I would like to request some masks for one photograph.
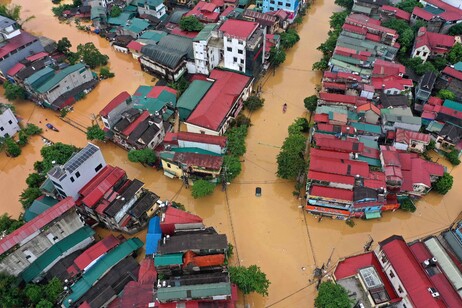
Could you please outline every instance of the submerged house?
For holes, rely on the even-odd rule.
[[[206,154],[202,154],[191,152],[169,152],[165,151],[160,153],[160,157],[162,162],[162,166],[164,170],[164,175],[172,178],[177,177],[181,178],[208,177],[215,179],[220,175],[222,168],[223,160],[222,156]]]

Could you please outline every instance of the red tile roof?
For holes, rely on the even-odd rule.
[[[413,83],[411,79],[408,79],[397,76],[388,76],[383,78],[381,77],[375,77],[371,78],[371,83],[375,88],[376,89],[381,89],[385,90],[390,89],[396,89],[402,91],[408,88],[413,87]]]
[[[75,207],[75,203],[72,197],[67,197],[59,202],[19,228],[6,236],[0,240],[0,255],[4,253],[15,246],[19,244],[30,236],[39,231],[44,227],[68,211]]]
[[[224,254],[217,254],[201,256],[197,256],[194,252],[190,251],[187,251],[184,255],[183,267],[185,267],[191,264],[194,266],[203,267],[216,266],[223,265],[225,260],[225,258]]]
[[[120,240],[113,235],[109,235],[89,248],[87,249],[74,260],[74,263],[80,271],[83,271],[86,267],[109,251],[110,250],[120,244]]]
[[[131,97],[129,93],[125,91],[119,94],[106,105],[100,112],[100,116],[107,117],[110,112],[122,103]]]
[[[319,93],[319,98],[327,102],[335,102],[348,104],[352,105],[356,105],[356,103],[360,100],[366,100],[363,98],[361,98],[357,96],[348,95],[332,93],[322,92]]]
[[[346,184],[350,185],[354,185],[355,179],[353,176],[339,175],[328,173],[313,171],[314,170],[309,170],[307,177],[308,179],[320,181],[324,181],[328,182]]]
[[[323,87],[327,89],[334,89],[345,90],[347,89],[347,85],[343,83],[327,82],[323,82]]]
[[[418,32],[417,36],[415,40],[415,44],[414,48],[419,48],[423,46],[427,46],[432,52],[441,53],[447,53],[450,49],[455,43],[455,39],[453,36],[437,33],[429,32],[425,27],[421,27]]]
[[[364,104],[360,106],[356,109],[357,113],[359,111],[366,111],[370,110],[379,115],[381,114],[380,109],[376,106],[373,104],[369,102],[369,103]]]
[[[319,123],[328,123],[329,121],[329,115],[327,114],[320,114],[318,113],[314,115],[313,120],[314,122]]]
[[[431,5],[441,9],[445,11],[438,16],[444,17],[446,13],[447,14],[449,15],[448,18],[453,15],[455,16],[453,17],[457,17],[459,18],[454,20],[458,20],[462,19],[462,10],[451,5],[440,0],[426,0],[427,3],[431,4]],[[445,19],[448,20],[452,20],[450,19]]]
[[[442,105],[443,103],[443,99],[440,98],[435,96],[431,96],[428,100],[428,104],[433,105]]]
[[[169,32],[172,34],[179,36],[190,38],[192,39],[196,37],[197,36],[199,32],[189,31],[185,31],[180,28],[178,26],[174,28]]]
[[[207,22],[217,22],[221,13],[214,11],[217,9],[217,5],[203,1],[199,1],[195,6],[195,7],[185,14],[184,16],[196,16],[200,21]]]
[[[396,76],[401,75],[405,73],[405,66],[401,64],[387,61],[379,59],[378,59],[374,62],[374,66],[372,74],[374,76],[380,77],[391,76]]]
[[[348,176],[354,176],[359,175],[364,178],[369,178],[369,165],[365,162],[359,161],[346,159],[342,159],[330,158],[318,156],[313,156],[315,157],[311,157],[310,162],[309,170],[312,171],[332,174]]]
[[[47,52],[40,52],[38,53],[28,57],[26,57],[26,61],[27,60],[31,62],[33,62],[33,61],[41,59],[49,55]]]
[[[202,134],[187,132],[179,132],[177,133],[167,132],[164,139],[164,142],[169,143],[173,143],[177,144],[179,140],[194,142],[206,144],[213,144],[218,145],[223,148],[227,145],[227,137],[223,136],[217,136]]]
[[[364,148],[364,144],[355,139],[349,138],[345,140],[337,138],[331,135],[315,134],[314,137],[316,142],[316,146],[317,146],[324,150],[332,150],[342,152],[349,152],[358,153],[362,152]]]
[[[346,18],[345,23],[363,27],[367,28],[370,32],[374,33],[379,32],[390,34],[396,37],[398,36],[396,30],[395,30],[381,26],[381,22],[378,20],[369,17],[363,14],[351,14]]]
[[[432,296],[428,290],[429,287],[433,287],[433,285],[425,274],[421,266],[414,257],[402,237],[398,236],[393,236],[379,243],[387,258],[393,267],[397,274],[412,303],[416,307],[445,307],[442,301],[432,297]]]
[[[229,6],[221,13],[220,17],[225,17],[229,15],[235,8],[233,6]],[[212,2],[216,1],[218,0],[214,0]],[[223,0],[219,0],[217,1],[221,1]]]
[[[459,80],[462,80],[462,71],[459,71],[449,66],[446,66],[444,70],[441,72],[443,73]]]
[[[319,157],[335,159],[350,159],[350,157],[349,153],[342,152],[332,151],[323,150],[315,148],[311,148],[310,151],[310,157],[318,156]]]
[[[128,125],[128,127],[123,130],[122,133],[125,136],[129,136],[135,129],[140,123],[147,119],[150,115],[148,111],[144,110],[133,122]]]
[[[147,257],[149,258],[146,258],[141,261],[138,276],[138,283],[140,284],[144,284],[151,285],[156,281],[157,277],[157,272],[155,267],[153,258],[151,257]]]
[[[422,142],[426,144],[430,143],[430,136],[431,135],[422,133],[406,130],[399,128],[396,131],[396,135],[395,140],[396,142],[405,143],[409,145],[410,145],[413,140]]]
[[[250,77],[238,73],[215,69],[210,73],[210,78],[215,80],[212,86],[189,117],[186,122],[216,131],[219,130],[229,112],[232,108],[238,98],[251,81]]]
[[[384,285],[385,289],[391,300],[395,300],[399,298],[396,294],[389,280],[382,270],[379,262],[373,251],[367,253],[347,258],[339,262],[335,270],[334,275],[336,280],[340,280],[346,278],[354,276],[358,274],[359,270],[366,267],[373,266],[380,277]]]
[[[187,166],[204,168],[206,169],[213,170],[217,171],[221,169],[223,162],[223,156],[217,156],[204,154],[190,153],[175,153],[173,159],[175,162],[179,162]]]
[[[415,6],[417,7],[414,7],[412,14],[425,20],[428,21],[433,18],[434,15],[431,13],[422,8]]]
[[[134,40],[130,42],[127,46],[128,49],[138,51],[136,52],[140,52],[142,47],[145,46],[139,42],[138,42]]]
[[[175,224],[201,223],[203,222],[202,218],[196,215],[169,206],[166,211],[164,216],[162,216],[163,220],[161,220],[160,225],[163,234],[167,234],[170,235],[174,233]]]
[[[227,19],[222,25],[219,29],[225,35],[238,38],[238,39],[247,40],[254,32],[258,27],[258,23],[254,22],[240,20],[234,19]]]
[[[21,63],[16,63],[18,64],[15,64],[12,68],[8,70],[7,75],[12,76],[16,75],[19,71],[25,67],[25,65]]]
[[[93,208],[103,197],[106,193],[110,189],[123,178],[126,176],[126,172],[122,169],[116,166],[110,173],[106,173],[106,175],[93,190],[92,190],[80,201],[88,207]],[[94,178],[98,177],[98,181],[102,178],[97,176]]]
[[[353,191],[349,190],[342,189],[330,187],[314,185],[312,185],[310,189],[310,195],[333,199],[348,201],[353,201]]]
[[[26,32],[21,32],[20,34],[8,40],[6,44],[4,46],[0,47],[0,58],[1,58],[5,56],[11,52],[16,50],[21,47],[27,44],[37,40],[38,39],[34,36]]]
[[[361,77],[357,75],[351,73],[341,72],[335,72],[325,71],[323,77],[323,78],[327,78],[335,80],[340,79],[346,80],[344,79],[346,79],[350,81],[361,81]]]
[[[386,12],[393,12],[395,17],[401,19],[408,21],[410,20],[411,14],[405,11],[400,9],[393,6],[386,5],[382,5],[381,10],[385,11]]]
[[[348,24],[344,23],[346,24],[343,24],[342,29],[348,32],[350,32],[358,34],[366,35],[368,32],[369,31],[365,28],[354,25]]]

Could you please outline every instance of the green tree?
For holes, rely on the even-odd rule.
[[[54,307],[53,303],[45,299],[43,299],[38,302],[38,304],[34,307],[37,308],[52,308]]]
[[[53,277],[44,287],[44,294],[46,295],[46,299],[50,302],[53,303],[57,302],[59,296],[63,291],[63,285],[61,281],[56,277]]]
[[[110,17],[117,17],[121,15],[122,11],[122,10],[119,6],[115,5],[113,5],[110,12]]]
[[[180,79],[175,82],[169,83],[168,86],[176,90],[177,92],[177,96],[181,96],[182,92],[183,94],[189,86],[189,83],[183,75]]]
[[[278,166],[277,173],[278,177],[285,179],[296,179],[300,172],[305,169],[304,151],[305,149],[306,137],[299,133],[295,133],[288,136],[285,140],[282,147],[280,152],[277,157],[277,162]]]
[[[6,137],[4,143],[6,147],[6,152],[8,156],[12,157],[16,157],[20,155],[21,154],[21,150],[19,145],[10,137]]]
[[[321,60],[314,63],[313,62],[312,69],[312,70],[323,71],[327,70],[329,67],[328,62],[329,64],[329,57],[323,57]]]
[[[136,150],[130,150],[128,153],[128,159],[132,162],[138,162],[142,164],[152,165],[156,162],[156,158],[155,154],[153,150],[148,148],[144,148],[146,149]]]
[[[34,135],[38,135],[42,133],[43,132],[42,128],[41,128],[34,124],[30,123],[28,123],[26,127],[23,129],[26,134],[30,136]]]
[[[226,177],[227,181],[231,182],[233,180],[241,173],[242,169],[241,161],[240,161],[239,157],[238,157],[231,155],[225,155],[224,157],[223,166],[223,170],[226,170]]]
[[[438,91],[437,96],[438,97],[444,100],[448,99],[451,100],[455,100],[456,96],[455,95],[452,91],[446,89],[442,89]]]
[[[453,184],[453,176],[450,174],[445,172],[443,176],[438,179],[437,181],[432,184],[433,189],[438,193],[443,195],[445,194],[452,188]]]
[[[82,0],[73,0],[73,4],[72,2],[73,7],[78,7],[82,5]]]
[[[26,91],[20,86],[16,84],[9,81],[4,81],[3,86],[5,90],[5,97],[10,101],[16,100],[19,99],[24,100],[26,97]]]
[[[101,54],[100,52],[95,46],[92,42],[91,42],[84,44],[85,45],[79,44],[77,47],[77,52],[82,60],[91,68],[93,69],[99,66],[103,65],[107,65],[109,57],[106,55]]]
[[[334,50],[336,46],[337,40],[339,36],[340,31],[335,30],[333,31],[329,31],[328,36],[328,37],[324,43],[321,43],[321,45],[317,47],[317,51],[318,50],[322,52],[324,56],[329,56],[324,58],[328,61]]]
[[[43,159],[39,164],[34,164],[34,168],[37,172],[45,174],[53,167],[53,162],[58,165],[62,165],[67,162],[74,153],[80,150],[80,149],[72,145],[69,145],[58,142],[50,146],[43,147],[41,150],[41,155]],[[35,168],[37,167],[41,168],[38,170]]]
[[[244,107],[249,110],[252,111],[254,111],[259,109],[262,107],[263,107],[265,99],[263,98],[261,98],[255,95],[250,95],[244,102]]]
[[[448,64],[448,62],[446,58],[441,56],[438,56],[431,60],[431,62],[437,71],[440,71],[444,69]]]
[[[238,157],[244,155],[246,151],[245,138],[247,135],[248,131],[248,127],[244,125],[243,126],[233,127],[227,130],[226,135],[228,140],[227,149],[229,153],[233,155]]]
[[[173,201],[171,201],[171,206],[175,208],[179,209],[183,211],[186,211],[186,207],[181,203]]]
[[[239,289],[245,294],[249,294],[255,292],[264,296],[268,296],[268,290],[270,282],[267,278],[265,273],[256,265],[252,265],[248,267],[240,266],[231,266],[228,268],[230,275],[230,279],[232,283],[236,284]]]
[[[307,119],[303,117],[302,117],[295,119],[293,123],[288,127],[288,130],[289,136],[294,134],[305,133],[309,131],[309,124]]]
[[[42,289],[40,285],[34,284],[27,284],[24,291],[26,296],[32,304],[36,305],[43,297]]]
[[[344,8],[349,11],[351,11],[352,8],[354,3],[354,0],[335,0],[335,4]]]
[[[101,67],[100,70],[100,75],[103,79],[112,78],[116,75],[113,72],[112,73],[108,67]]]
[[[413,42],[414,38],[414,32],[413,30],[408,23],[404,20],[395,18],[392,18],[382,23],[383,26],[393,29],[397,31],[399,35],[398,41],[401,45],[401,51],[404,53],[412,49]]]
[[[28,142],[29,136],[23,131],[25,130],[20,130],[17,144],[21,147],[25,146]]]
[[[318,294],[315,300],[315,308],[349,308],[353,306],[351,301],[346,290],[342,286],[330,281],[321,283],[318,290]]]
[[[300,37],[297,32],[296,29],[292,28],[290,28],[285,32],[283,32],[280,36],[280,43],[282,47],[282,48],[287,49],[293,47],[300,39]]]
[[[8,214],[4,213],[4,214],[0,216],[0,234],[4,232],[5,234],[9,234],[20,227],[24,224],[24,222],[20,216],[19,220],[14,219],[9,216]]]
[[[19,202],[22,204],[24,209],[28,209],[32,204],[34,200],[41,196],[42,194],[39,188],[35,187],[29,187],[25,189],[24,189],[20,196]]]
[[[317,106],[317,101],[318,99],[316,95],[312,95],[310,96],[305,98],[304,101],[304,105],[307,110],[311,112],[313,112],[316,110]]]
[[[87,140],[97,140],[104,141],[105,139],[105,133],[103,129],[102,130],[98,124],[96,124],[87,128],[87,132],[86,134]]]
[[[459,151],[457,150],[453,150],[450,152],[445,152],[444,155],[451,164],[456,166],[460,164],[461,160],[460,162],[459,155]]]
[[[270,50],[269,60],[271,64],[275,67],[277,67],[283,63],[284,63],[286,59],[286,55],[285,51],[281,48],[277,48],[273,46]]]
[[[0,273],[0,305],[5,308],[16,307],[25,307],[24,302],[25,297],[22,290],[18,287],[16,282],[17,278],[6,274]]]
[[[204,25],[200,22],[198,18],[192,15],[191,16],[183,17],[181,19],[179,25],[182,30],[187,31],[196,32],[201,31],[204,27]]]
[[[349,12],[344,10],[345,11],[335,12],[331,15],[329,23],[330,23],[330,27],[333,29],[341,29],[344,23],[346,18],[349,14]]]
[[[455,36],[457,35],[461,35],[462,33],[462,23],[458,23],[456,24],[449,29],[448,34],[449,35]]]
[[[237,127],[241,126],[245,126],[249,127],[251,124],[251,122],[250,118],[245,116],[244,114],[240,113],[235,119],[233,125],[236,125]]]
[[[62,17],[63,16],[63,12],[67,10],[71,9],[74,7],[70,4],[62,4],[54,7],[52,7],[52,11],[54,15],[58,17]]]
[[[413,13],[412,12],[416,6],[421,8],[424,6],[417,0],[404,0],[395,5],[397,6],[396,7],[409,13]]]
[[[411,199],[407,198],[400,202],[400,209],[404,211],[411,212],[415,212],[416,210],[416,208],[414,204]]]
[[[436,69],[431,62],[427,61],[427,62],[417,65],[414,70],[416,74],[421,75],[425,74],[426,72],[430,72],[432,71],[436,73],[437,71]]]
[[[303,23],[303,17],[300,15],[299,15],[294,19],[293,23],[297,25],[297,26]]]
[[[4,16],[13,20],[16,21],[20,28],[22,28],[22,25],[27,22],[34,18],[36,17],[34,16],[30,16],[23,20],[21,18],[21,12],[22,8],[20,5],[12,4],[6,5],[8,4],[0,4],[0,15]]]
[[[216,185],[208,181],[204,180],[198,180],[194,182],[194,184],[191,190],[193,198],[198,199],[196,198],[201,198],[212,194],[214,190]]]
[[[462,61],[462,44],[458,43],[456,43],[451,49],[448,54],[447,57],[448,61],[452,64],[455,64]]]
[[[40,187],[42,183],[46,180],[46,177],[44,175],[37,173],[31,173],[26,179],[26,183],[28,186],[29,187],[36,187],[36,188]]]
[[[66,55],[68,55],[72,46],[72,45],[68,38],[66,37],[64,37],[58,41],[57,44],[57,51]]]

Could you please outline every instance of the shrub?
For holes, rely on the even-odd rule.
[[[251,97],[250,95],[246,101],[244,101],[244,107],[249,110],[252,111],[254,111],[260,109],[264,104],[264,99],[257,96],[252,95]]]
[[[444,175],[437,180],[437,181],[432,184],[433,189],[440,194],[445,194],[452,188],[453,184],[453,177],[452,175],[448,173],[444,173]]]
[[[444,155],[451,164],[456,166],[460,164],[461,160],[460,162],[459,155],[459,151],[455,150],[454,150],[450,152],[445,152]]]
[[[5,138],[4,144],[6,145],[6,152],[8,156],[12,157],[16,157],[20,155],[21,154],[21,150],[19,145],[10,137],[6,138]]]
[[[212,194],[214,190],[216,185],[208,181],[204,180],[197,180],[192,187],[192,195],[195,199],[204,197]]]
[[[99,127],[100,126],[96,124],[87,128],[87,132],[86,134],[87,140],[98,140],[102,141],[105,140],[105,134],[104,130]]]
[[[408,198],[407,198],[402,201],[401,201],[400,205],[400,209],[408,212],[412,212],[412,213],[416,211],[416,208],[412,200]]]
[[[100,77],[101,77],[105,79],[114,77],[116,75],[113,72],[112,73],[108,67],[101,67],[100,70]]]
[[[229,129],[226,133],[226,135],[228,139],[227,149],[229,153],[233,155],[238,157],[244,155],[246,151],[245,140],[246,135],[247,137],[248,128],[245,124],[241,126],[233,127]]]
[[[230,279],[232,283],[236,284],[241,291],[245,294],[255,292],[264,296],[268,296],[268,290],[270,282],[267,278],[265,273],[263,273],[259,267],[255,265],[252,265],[247,268],[243,266],[229,266]]]
[[[38,135],[42,133],[43,131],[43,129],[34,124],[30,123],[28,123],[26,127],[23,129],[26,134],[30,136],[34,135]]]

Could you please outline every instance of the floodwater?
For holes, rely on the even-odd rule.
[[[393,234],[400,234],[410,240],[445,228],[453,221],[461,210],[461,193],[458,189],[462,175],[462,168],[448,169],[455,177],[454,188],[444,198],[432,193],[417,204],[417,211],[412,214],[400,212],[386,213],[380,220],[368,221],[356,220],[356,226],[351,228],[342,221],[326,219],[320,222],[299,208],[303,201],[293,197],[294,183],[276,178],[275,158],[284,139],[287,135],[287,127],[295,118],[307,115],[303,106],[303,98],[315,93],[315,86],[320,82],[321,74],[311,71],[311,65],[322,56],[315,48],[327,38],[329,15],[340,8],[334,6],[334,0],[321,0],[314,4],[299,29],[301,40],[287,55],[286,63],[262,80],[265,106],[251,115],[252,124],[247,141],[247,152],[243,158],[243,172],[229,187],[226,195],[218,187],[213,195],[199,200],[193,199],[187,189],[181,187],[181,182],[167,178],[160,172],[128,162],[126,152],[110,143],[99,144],[108,163],[124,168],[130,177],[137,177],[162,198],[183,203],[188,210],[202,217],[205,223],[228,235],[228,240],[236,246],[234,263],[246,266],[256,264],[266,273],[271,283],[268,297],[250,295],[241,300],[241,307],[245,303],[255,307],[312,307],[315,294],[313,286],[308,287],[314,268],[328,262],[330,256],[330,266],[336,263],[340,257],[360,252],[369,235],[377,242]],[[91,125],[93,114],[97,114],[104,105],[121,91],[125,90],[132,94],[139,84],[153,84],[152,77],[141,72],[138,64],[130,56],[114,52],[106,41],[96,36],[78,31],[73,25],[59,24],[50,11],[51,0],[18,0],[12,2],[22,5],[24,16],[35,14],[36,18],[26,24],[25,29],[36,34],[42,34],[57,40],[64,36],[69,38],[74,46],[91,40],[104,53],[109,55],[111,68],[116,74],[115,78],[101,82],[94,91],[74,106],[75,111],[67,115],[79,128]],[[0,210],[16,216],[22,211],[17,197],[25,186],[25,179],[39,155],[42,142],[37,136],[24,148],[22,156],[13,159],[2,156],[0,162],[0,183],[2,199],[0,203]],[[71,143],[81,147],[86,144],[85,133],[60,120],[53,112],[37,107],[30,102],[20,102],[15,105],[24,121],[44,125],[45,118],[59,128],[62,132],[45,131],[45,136],[53,141]],[[255,187],[262,187],[262,197],[255,197]],[[281,108],[284,103],[288,103],[288,110],[284,115]]]

